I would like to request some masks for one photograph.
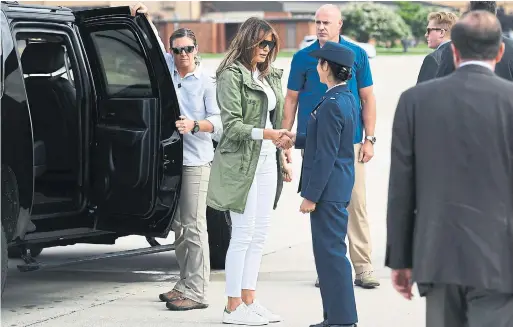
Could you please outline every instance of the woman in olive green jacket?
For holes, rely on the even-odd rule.
[[[207,204],[212,208],[223,211],[230,211],[232,222],[232,235],[225,263],[227,304],[223,316],[223,322],[229,324],[263,325],[273,322],[280,321],[280,317],[272,313],[255,300],[255,291],[264,243],[268,235],[272,211],[276,206],[281,192],[284,173],[288,180],[290,166],[284,164],[283,155],[274,145],[284,133],[279,129],[282,121],[284,100],[281,81],[282,71],[271,66],[278,52],[278,37],[275,31],[266,21],[256,18],[250,18],[243,24],[231,44],[227,54],[217,71],[217,99],[223,124],[223,132],[214,157],[207,197]]]

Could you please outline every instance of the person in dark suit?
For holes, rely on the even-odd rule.
[[[298,134],[287,132],[287,136],[295,141],[295,145],[305,149],[301,177],[301,195],[304,199],[300,207],[301,213],[310,213],[313,248],[317,272],[320,280],[320,288],[324,312],[324,321],[310,327],[335,326],[357,326],[357,315],[353,285],[351,264],[346,256],[347,249],[345,241],[348,223],[348,214],[347,207],[350,201],[355,179],[354,154],[353,140],[358,106],[347,84],[350,77],[355,55],[352,50],[338,43],[329,41],[322,48],[313,51],[309,54],[318,59],[317,71],[321,82],[327,85],[328,89],[310,115],[306,132]]]
[[[412,282],[418,283],[420,295],[426,297],[427,327],[513,327],[513,83],[494,74],[494,68],[504,54],[500,23],[494,15],[486,11],[470,11],[452,29],[452,48],[457,70],[449,76],[422,83],[401,93],[393,123],[387,217],[386,265],[392,269],[392,282],[396,290],[407,299],[412,299]]]
[[[499,76],[513,82],[513,40],[502,35],[502,40],[505,45],[505,50],[502,59],[495,67],[495,73]],[[453,55],[450,47],[446,47],[441,53],[440,63],[436,73],[436,78],[447,76],[455,70]],[[497,6],[495,1],[469,1],[469,11],[480,10],[485,10],[497,15]]]
[[[457,22],[457,16],[450,12],[432,12],[427,16],[428,24],[425,35],[428,47],[435,50],[424,58],[417,80],[417,84],[431,79],[435,78],[438,67],[441,57],[442,50],[447,47],[449,47],[450,37],[450,33],[452,26]]]

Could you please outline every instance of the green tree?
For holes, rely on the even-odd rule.
[[[428,23],[427,18],[427,17],[431,11],[432,12],[436,11],[436,8],[432,7],[423,7],[414,15],[413,19],[414,18],[409,25],[412,31],[413,36],[418,39],[423,39],[425,38],[426,28]]]
[[[398,9],[397,12],[401,17],[407,25],[411,26],[414,21],[418,18],[417,16],[419,13],[423,8],[423,6],[417,3],[408,1],[399,1],[394,4],[396,4]]]
[[[410,28],[413,36],[417,39],[423,39],[426,31],[427,21],[427,17],[430,12],[441,11],[446,11],[446,9],[442,9],[438,7],[432,6],[424,6],[420,4],[414,2],[404,1],[397,1],[397,12],[405,22]]]
[[[344,33],[352,37],[361,42],[368,42],[369,38],[373,38],[380,42],[393,42],[398,39],[411,36],[411,29],[405,22],[402,17],[387,5],[362,2],[363,3],[352,3],[345,6],[342,13],[344,18],[344,22],[343,29]]]

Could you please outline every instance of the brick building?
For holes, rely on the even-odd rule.
[[[200,45],[200,51],[206,53],[220,53],[226,51],[231,41],[236,34],[241,24],[249,17],[258,17],[268,20],[276,30],[281,42],[281,49],[297,49],[303,38],[307,35],[315,34],[315,25],[313,19],[313,14],[320,4],[314,1],[300,2],[293,2],[305,8],[303,3],[309,3],[310,7],[305,10],[296,11],[293,6],[291,7],[289,2],[281,1],[201,1],[201,19],[194,21],[177,21],[170,19],[165,19],[158,21],[159,31],[167,46],[169,37],[175,29],[185,26],[194,30]]]
[[[229,23],[210,21],[205,22],[197,21],[182,21],[178,22],[166,21],[160,21],[156,23],[159,33],[167,48],[169,48],[169,38],[175,29],[186,27],[191,29],[195,32],[200,49],[200,52],[207,53],[221,53],[226,51],[232,39],[236,34],[242,22],[229,22]],[[315,34],[315,24],[312,19],[304,18],[290,18],[266,17],[265,19],[269,21],[275,29],[280,39],[282,50],[291,49],[296,49],[306,35],[310,35]]]
[[[329,3],[337,4],[343,12],[344,7],[352,1],[339,2],[329,1],[142,1],[148,8],[158,28],[161,37],[168,48],[169,37],[174,30],[181,27],[188,27],[195,31],[200,45],[200,52],[207,53],[221,53],[225,51],[243,21],[252,16],[263,18],[267,20],[274,26],[281,40],[281,49],[297,49],[299,45],[305,36],[315,34],[314,13],[321,5]],[[61,5],[75,10],[136,4],[136,1],[29,1],[33,4],[50,5]],[[420,1],[419,3],[457,9],[464,11],[468,5],[468,1]],[[513,2],[499,1],[499,5],[504,6],[507,12],[513,11]],[[394,1],[373,1],[379,3],[395,6]]]
[[[243,21],[252,16],[258,17],[268,20],[276,30],[280,38],[282,50],[291,49],[297,49],[299,45],[305,36],[315,34],[314,14],[321,5],[331,3],[338,5],[343,13],[344,7],[352,1],[335,2],[331,1],[200,1],[201,18],[197,21],[175,21],[167,19],[159,21],[159,30],[167,46],[169,37],[174,30],[180,27],[187,26],[196,32],[200,46],[200,51],[206,53],[217,53],[225,51]],[[392,6],[396,4],[392,1],[373,1]],[[429,1],[419,1],[423,4],[430,5]],[[443,4],[438,4],[442,7],[450,8]]]
[[[315,27],[313,21],[312,8],[305,11],[310,14],[305,16],[303,10],[299,10],[299,17],[296,11],[288,11],[295,8],[282,1],[141,1],[147,6],[153,19],[166,46],[169,47],[168,43],[169,37],[174,30],[181,27],[188,27],[195,31],[200,47],[200,51],[204,53],[222,53],[226,50],[231,40],[235,35],[241,23],[249,17],[254,16],[264,18],[270,21],[279,35],[282,45],[282,49],[295,49],[306,35],[315,34]],[[133,5],[139,1],[19,1],[27,3],[41,5],[63,6],[76,10],[83,10],[95,8],[128,5]],[[311,2],[311,8],[319,6],[318,2]],[[305,7],[299,2],[293,2],[299,5]]]

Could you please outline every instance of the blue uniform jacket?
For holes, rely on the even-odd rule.
[[[353,143],[356,112],[357,108],[355,99],[346,85],[339,85],[327,91],[325,95],[311,113],[307,127],[306,134],[296,134],[296,146],[305,148],[302,166],[302,171],[300,183],[301,197],[317,203],[321,201],[340,202],[349,202],[354,184],[354,147]]]

